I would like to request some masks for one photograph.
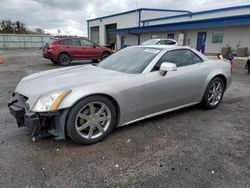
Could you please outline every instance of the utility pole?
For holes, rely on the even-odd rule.
[[[58,36],[60,36],[61,31],[58,29]]]

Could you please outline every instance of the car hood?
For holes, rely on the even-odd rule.
[[[129,74],[122,73],[105,69],[91,65],[81,65],[83,66],[78,66],[63,68],[56,69],[33,74],[25,77],[20,81],[15,91],[27,97],[34,95],[40,95],[48,93],[54,91],[59,90],[72,89],[72,88],[88,86],[88,85],[103,82],[106,84],[110,81],[120,79],[128,76]]]

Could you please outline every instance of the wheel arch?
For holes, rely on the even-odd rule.
[[[108,53],[109,55],[113,54],[107,50],[105,50],[101,52],[101,57],[104,53]]]
[[[101,53],[107,53],[111,54],[112,53],[107,50],[105,50]]]
[[[206,89],[208,85],[211,81],[212,80],[217,77],[221,78],[225,84],[225,90],[227,87],[227,79],[224,73],[222,72],[224,71],[216,70],[214,71],[213,71],[209,74],[208,75],[206,78],[205,84],[203,86],[200,94],[200,98],[199,100],[201,101],[205,93]]]
[[[116,99],[110,95],[103,93],[95,93],[93,94],[86,95],[84,96],[79,98],[73,103],[69,109],[70,109],[80,101],[88,97],[97,96],[102,96],[107,98],[114,104],[116,111],[117,115],[116,113],[116,122],[115,127],[117,127],[119,123],[120,119],[120,106]],[[69,111],[70,113],[70,110]]]
[[[227,86],[227,80],[225,75],[221,74],[216,74],[218,75],[214,75],[209,81],[203,94],[202,100],[201,102],[202,106],[206,109],[213,109],[217,107],[220,103],[222,99],[224,93]],[[217,104],[211,104],[209,101],[208,97],[209,93],[209,88],[210,90],[211,84],[215,83],[212,81],[216,79],[219,80],[224,83],[224,89],[222,91],[221,98],[215,100],[219,100],[217,102]]]
[[[62,54],[66,54],[69,55],[71,60],[72,60],[72,56],[69,52],[63,51],[59,53],[57,59],[58,60],[60,55]]]
[[[226,76],[222,74],[217,74],[219,75],[215,75],[210,81],[215,78],[218,77],[222,79],[225,85],[225,88],[227,88],[227,81]]]

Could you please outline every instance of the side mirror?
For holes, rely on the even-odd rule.
[[[176,64],[173,63],[163,62],[160,67],[160,72],[162,76],[165,76],[168,71],[177,71],[177,67]]]

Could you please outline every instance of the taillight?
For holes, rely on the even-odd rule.
[[[57,45],[53,44],[49,46],[49,49],[56,49],[57,47]]]

